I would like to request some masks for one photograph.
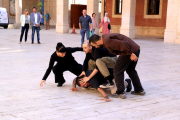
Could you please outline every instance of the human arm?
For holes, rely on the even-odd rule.
[[[43,83],[46,84],[46,82],[45,82],[50,73],[52,68],[53,68],[54,62],[55,62],[53,58],[53,54],[50,59],[49,65],[48,69],[47,69],[45,74],[40,83],[40,87],[44,86],[43,85]]]
[[[22,24],[22,16],[21,14],[20,21]]]
[[[46,80],[50,73],[52,68],[53,68],[54,62],[55,62],[53,54],[50,59],[49,65],[48,69],[47,69],[45,74],[43,78],[42,79],[42,80]]]
[[[101,23],[99,25],[99,30],[101,27],[104,23],[104,17],[101,21]]]
[[[42,15],[38,14],[39,15],[39,19],[38,20],[40,21],[37,21],[39,27],[40,25],[41,20],[41,16]]]
[[[89,53],[87,53],[82,67],[82,71],[85,73],[86,70],[87,72],[89,60],[91,59],[91,54]]]
[[[33,27],[35,25],[35,21],[33,21],[32,17],[33,13],[31,13],[30,18],[32,24],[33,22]]]
[[[79,47],[70,48],[72,47],[68,47],[65,49],[69,50],[70,53],[73,53],[79,51],[83,51],[83,48]]]
[[[81,31],[81,23],[82,25],[81,16],[79,19],[79,28]]]
[[[92,78],[98,73],[98,69],[94,69],[93,72],[88,76],[90,77],[84,77],[83,80],[84,83],[88,82],[91,78]]]
[[[73,81],[72,87],[71,90],[74,91],[78,91],[78,89],[76,87],[76,77]]]
[[[105,43],[108,47],[109,48],[113,50],[113,51],[117,51],[121,53],[120,55],[131,55],[133,53],[132,50],[131,46],[129,45],[128,41],[131,41],[131,39],[121,34],[115,33],[111,33],[113,34],[107,34],[106,37],[102,38],[107,40],[104,41],[106,41]]]
[[[97,90],[99,91],[104,98],[100,100],[105,100],[107,102],[111,101],[111,99],[109,99],[105,92],[104,93],[103,89],[99,88]]]
[[[89,20],[90,24],[90,29],[92,32],[93,28],[93,25],[91,17],[90,18],[90,22]]]

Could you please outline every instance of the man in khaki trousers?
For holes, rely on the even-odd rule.
[[[96,48],[92,47],[89,43],[89,41],[85,41],[83,44],[83,49],[86,54],[86,57],[84,61],[83,67],[83,71],[81,75],[84,75],[85,73],[85,71],[90,70],[94,70],[96,68],[98,69],[107,81],[109,81],[109,83],[106,83],[102,85],[100,85],[101,88],[105,88],[114,87],[114,84],[112,80],[113,80],[113,77],[114,78],[112,73],[111,75],[109,69],[113,70],[111,69],[114,67],[117,57],[114,55],[108,52],[108,50],[104,48]],[[93,76],[93,73],[92,74]]]

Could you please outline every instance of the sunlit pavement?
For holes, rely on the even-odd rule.
[[[115,120],[123,119],[128,120],[136,119],[138,120],[149,119],[162,120],[167,119],[176,120],[180,119],[180,45],[178,44],[164,43],[162,39],[139,37],[134,41],[141,46],[141,52],[137,68],[137,70],[144,88],[147,93],[145,96],[135,96],[127,93],[127,99],[113,98],[110,95],[110,91],[106,90],[107,93],[112,100],[111,102],[101,101],[102,96],[95,90],[89,90],[81,89],[77,92],[71,92],[70,89],[72,85],[72,81],[75,76],[67,71],[64,75],[66,80],[66,82],[63,87],[56,87],[54,80],[54,75],[52,72],[48,78],[46,84],[42,87],[38,86],[48,66],[50,56],[55,50],[56,42],[61,42],[68,47],[80,47],[80,34],[57,34],[54,29],[46,31],[44,29],[40,31],[41,43],[43,44],[36,44],[36,34],[35,37],[35,44],[31,45],[31,30],[30,28],[28,39],[28,44],[23,43],[18,45],[20,34],[20,29],[9,29],[5,30],[0,28],[0,120],[69,120],[78,119],[89,120],[87,119],[96,120],[108,119]],[[78,52],[73,54],[77,61],[82,64],[85,57],[84,52]]]

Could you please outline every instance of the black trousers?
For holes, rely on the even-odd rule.
[[[70,67],[60,65],[57,63],[53,68],[53,72],[55,75],[55,83],[64,83],[65,81],[64,76],[63,78],[63,74],[65,71],[69,71],[78,76],[81,74],[82,70],[82,65],[78,64],[74,65]]]
[[[20,38],[20,42],[22,42],[23,34],[24,36],[24,30],[25,32],[25,43],[27,40],[28,32],[29,28],[29,24],[25,24],[25,26],[22,26]]]
[[[137,93],[138,92],[142,91],[143,89],[138,75],[136,70],[135,69],[136,66],[138,61],[137,62],[131,61],[130,56],[131,55],[128,55],[124,56],[119,56],[119,58],[118,58],[114,67],[114,75],[117,88],[116,94],[120,94],[124,93],[124,88],[125,90],[124,83],[124,72],[125,70],[131,79],[134,87],[134,89]],[[137,57],[139,57],[140,51],[141,50],[139,50],[135,53]]]

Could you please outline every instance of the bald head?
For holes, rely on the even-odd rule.
[[[92,47],[89,43],[89,40],[88,40],[84,42],[82,46],[83,47],[83,51],[87,54],[87,53],[91,53],[92,49]]]

